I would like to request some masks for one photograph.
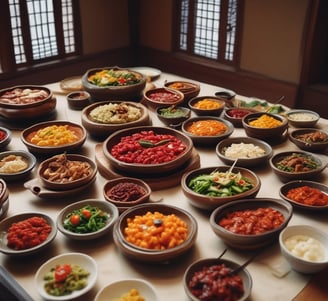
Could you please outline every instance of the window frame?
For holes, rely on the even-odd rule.
[[[238,68],[240,64],[240,49],[242,33],[242,29],[244,10],[244,0],[237,0],[238,3],[237,10],[236,31],[233,58],[232,62],[224,58],[225,51],[218,51],[218,58],[215,59],[196,54],[194,53],[193,48],[195,37],[195,15],[192,7],[195,7],[196,0],[189,0],[191,4],[189,8],[188,30],[187,41],[187,49],[185,50],[180,49],[180,34],[181,24],[180,20],[181,14],[181,0],[175,0],[173,7],[173,24],[172,28],[173,32],[172,34],[173,42],[173,52],[188,59],[196,60],[200,64],[221,66],[232,67]],[[221,25],[219,34],[222,39],[222,35],[225,42],[224,43],[224,49],[226,44],[226,31],[222,29]],[[224,8],[227,12],[227,7],[225,4],[229,0],[221,0],[224,4]],[[222,12],[219,17],[222,21]],[[226,17],[224,17],[224,22],[226,22]],[[221,47],[220,43],[217,48]]]
[[[75,51],[70,53],[65,53],[65,49],[64,38],[61,19],[62,17],[62,6],[60,0],[53,0],[54,9],[56,13],[55,18],[61,21],[56,22],[56,41],[58,49],[58,53],[57,55],[39,59],[33,59],[32,54],[28,49],[31,49],[31,41],[29,38],[29,29],[26,25],[28,24],[28,15],[24,14],[24,10],[21,11],[22,28],[22,32],[24,43],[30,44],[25,48],[26,62],[22,63],[16,63],[14,50],[12,41],[13,41],[11,22],[11,20],[8,1],[0,1],[0,17],[2,20],[2,28],[0,31],[0,41],[1,45],[9,45],[9,47],[0,47],[0,59],[1,67],[0,74],[5,74],[15,72],[20,70],[24,70],[38,66],[53,64],[57,64],[61,60],[79,56],[82,52],[82,42],[81,37],[79,34],[81,26],[79,1],[72,0],[72,8],[74,29]],[[23,3],[26,0],[19,0]]]

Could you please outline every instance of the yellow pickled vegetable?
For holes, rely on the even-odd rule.
[[[249,122],[249,125],[254,127],[261,128],[274,128],[279,126],[283,123],[281,121],[273,117],[266,114],[264,114],[258,118]]]

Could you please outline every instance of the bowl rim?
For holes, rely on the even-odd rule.
[[[47,300],[51,300],[55,301],[60,300],[71,300],[88,292],[95,284],[97,280],[98,274],[98,266],[96,261],[90,256],[86,254],[78,252],[71,252],[67,253],[63,253],[53,257],[42,263],[39,267],[35,274],[34,279],[34,283],[37,290],[41,296]],[[88,283],[86,287],[80,290],[74,291],[71,295],[57,296],[53,296],[46,293],[43,287],[40,283],[43,277],[43,273],[45,273],[49,271],[51,267],[55,266],[56,264],[63,263],[72,262],[73,259],[73,264],[75,262],[79,262],[83,261],[87,263],[88,266],[92,268],[92,271],[89,271],[91,274],[88,279]]]
[[[89,199],[85,199],[68,205],[61,209],[57,216],[56,222],[58,230],[64,235],[73,239],[81,239],[79,240],[98,238],[98,237],[107,233],[114,224],[118,218],[119,212],[116,206],[103,200],[95,198],[91,198]],[[83,233],[75,233],[65,229],[63,225],[63,221],[68,213],[77,208],[82,207],[86,205],[90,205],[100,207],[100,205],[107,208],[110,214],[110,218],[104,227],[100,229],[95,232]]]
[[[57,234],[57,226],[54,220],[47,214],[39,212],[26,211],[7,217],[0,221],[1,228],[6,227],[6,231],[1,231],[0,248],[0,252],[1,252],[7,255],[14,256],[26,256],[24,255],[37,252],[48,246],[55,238]],[[44,218],[51,227],[51,231],[48,236],[47,239],[40,244],[31,248],[20,250],[15,250],[10,248],[6,246],[6,240],[7,232],[9,228],[14,222],[18,222],[33,217],[37,217],[35,216]]]

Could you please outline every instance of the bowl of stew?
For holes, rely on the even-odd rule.
[[[322,160],[319,156],[309,152],[301,151],[286,151],[284,152],[277,153],[271,157],[269,161],[271,168],[275,174],[279,177],[281,181],[286,182],[293,180],[313,179],[319,176],[326,167],[328,163]]]
[[[292,142],[301,149],[306,151],[313,152],[319,152],[323,151],[328,148],[328,132],[324,130],[312,128],[303,128],[301,129],[295,129],[289,133],[289,138],[291,142]]]
[[[291,204],[284,200],[269,198],[254,198],[252,199],[241,199],[223,205],[217,208],[211,213],[210,220],[210,224],[213,231],[226,245],[236,249],[245,250],[254,250],[271,244],[278,240],[279,234],[288,224],[293,214],[293,208]]]
[[[158,107],[169,106],[173,106],[171,105],[177,106],[181,104],[184,100],[184,94],[180,91],[164,87],[160,87],[162,88],[153,88],[148,90],[144,92],[143,103],[148,106],[152,109],[156,110]]]

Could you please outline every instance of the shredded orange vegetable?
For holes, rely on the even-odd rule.
[[[282,123],[281,121],[273,117],[266,114],[264,114],[258,118],[249,122],[249,125],[254,127],[261,128],[272,128],[280,126]]]
[[[215,120],[207,119],[209,120],[201,120],[193,122],[187,127],[187,131],[194,135],[199,136],[214,136],[222,134],[227,131],[227,126],[222,122]]]
[[[223,106],[222,103],[219,102],[214,99],[206,98],[201,100],[200,100],[194,104],[195,109],[196,108],[203,109],[218,109],[222,107]]]

